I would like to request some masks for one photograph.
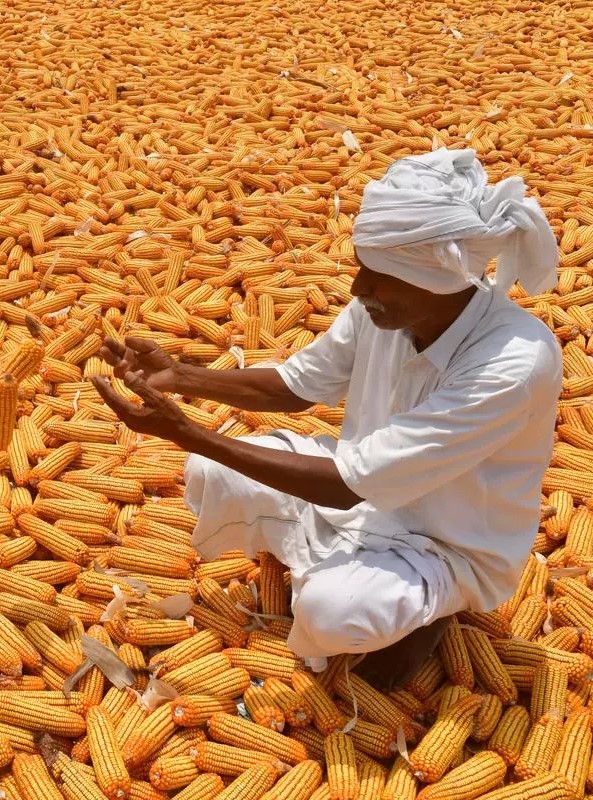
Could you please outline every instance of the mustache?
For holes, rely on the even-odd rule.
[[[377,300],[373,298],[369,297],[359,297],[358,300],[363,306],[367,310],[377,310],[381,312],[385,312],[386,310],[384,305]]]

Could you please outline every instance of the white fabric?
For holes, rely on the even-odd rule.
[[[370,269],[393,276],[437,294],[447,294],[461,291],[471,283],[479,284],[488,261],[498,255],[496,279],[500,289],[507,290],[518,279],[529,293],[534,293],[554,287],[557,279],[558,251],[555,237],[536,199],[525,197],[525,185],[521,177],[512,177],[487,186],[487,175],[471,149],[455,150],[441,148],[425,155],[405,157],[393,163],[381,180],[369,182],[365,188],[360,212],[355,221],[352,239],[360,260]]]
[[[199,518],[192,540],[194,546],[205,558],[214,559],[226,550],[240,548],[253,557],[260,550],[270,551],[291,570],[293,595],[292,606],[294,621],[288,641],[290,649],[320,667],[319,659],[341,653],[366,653],[393,644],[417,628],[463,608],[464,602],[447,562],[430,552],[422,556],[402,542],[396,551],[373,550],[371,546],[364,549],[335,532],[311,504],[262,485],[213,461],[194,454],[188,457],[186,465],[186,503]],[[256,445],[320,456],[332,455],[323,442],[279,432],[271,437],[244,437]]]
[[[316,515],[355,546],[398,551],[402,545],[413,548],[422,559],[431,551],[450,563],[468,608],[490,610],[512,595],[538,528],[541,481],[551,455],[557,399],[561,389],[562,364],[559,346],[548,328],[485,281],[485,291],[477,292],[453,325],[426,350],[418,354],[404,332],[378,330],[357,299],[348,304],[327,333],[277,368],[290,390],[306,400],[333,405],[347,396],[342,434],[332,455],[345,483],[364,500],[348,511],[316,507]],[[295,434],[283,432],[292,442]]]

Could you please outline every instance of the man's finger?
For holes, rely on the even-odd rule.
[[[146,403],[153,406],[163,402],[165,398],[162,393],[147,384],[141,375],[137,372],[127,371],[124,376],[124,384],[133,391]]]
[[[91,380],[94,386],[103,399],[116,413],[119,418],[124,420],[132,414],[137,413],[138,407],[124,398],[115,391],[105,378],[98,376],[92,376]]]
[[[105,337],[103,344],[104,348],[108,348],[112,352],[118,356],[122,358],[125,353],[125,347],[124,343],[112,337]]]
[[[100,358],[102,359],[112,366],[115,366],[120,363],[121,359],[119,355],[116,354],[106,346],[100,347],[99,354]]]
[[[146,354],[159,349],[159,345],[153,340],[149,339],[145,339],[141,337],[127,336],[125,339],[125,345],[138,354]]]

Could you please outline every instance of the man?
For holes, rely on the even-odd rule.
[[[93,379],[100,394],[130,428],[174,441],[188,451],[185,502],[200,517],[192,539],[197,550],[210,560],[229,548],[272,551],[291,570],[294,622],[288,645],[320,670],[328,656],[340,653],[367,654],[361,670],[378,685],[387,689],[406,680],[436,645],[450,615],[464,608],[489,611],[512,594],[538,527],[541,480],[551,454],[556,402],[561,386],[561,357],[553,334],[539,321],[507,299],[506,292],[518,277],[530,293],[555,284],[557,255],[555,239],[536,201],[526,198],[522,180],[514,177],[491,187],[472,150],[444,150],[395,162],[381,181],[369,182],[352,234],[360,269],[351,289],[354,297],[326,334],[277,368],[222,372],[177,363],[146,339],[107,340],[102,355],[145,402],[140,409],[119,397],[102,378]],[[286,431],[236,441],[194,425],[161,391],[211,399],[243,409],[294,412],[320,401],[332,405],[347,397],[340,442],[305,437]],[[497,286],[483,276],[486,264],[498,254]]]

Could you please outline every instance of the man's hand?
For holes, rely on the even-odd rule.
[[[137,432],[155,436],[175,442],[182,436],[191,423],[176,403],[165,396],[146,381],[138,374],[127,371],[123,376],[126,386],[143,399],[144,403],[142,407],[130,402],[116,392],[105,378],[98,376],[91,377],[93,384],[103,399],[129,428]]]
[[[122,378],[128,373],[133,373],[143,378],[148,386],[161,391],[176,391],[176,363],[155,341],[136,337],[126,337],[125,345],[113,338],[107,336],[100,351],[100,356],[108,363],[114,367],[115,377]]]

